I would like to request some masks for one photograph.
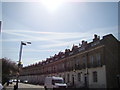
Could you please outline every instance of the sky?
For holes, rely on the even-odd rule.
[[[71,49],[73,45],[79,45],[79,42],[80,44],[82,40],[87,40],[85,41],[91,42],[93,38],[93,35],[96,34],[100,36],[101,37],[108,34],[113,34],[118,40],[118,3],[116,2],[53,2],[55,3],[50,2],[46,3],[47,2],[1,2],[0,5],[0,12],[3,14],[0,14],[0,20],[2,20],[2,39],[0,42],[2,42],[2,48],[0,48],[2,51],[2,56],[0,57],[5,57],[9,58],[14,61],[17,62],[19,58],[20,45],[21,41],[25,42],[29,41],[33,44],[24,46],[23,47],[22,62],[24,66],[25,66],[44,60],[49,57],[59,53],[60,51],[64,51],[66,49]]]

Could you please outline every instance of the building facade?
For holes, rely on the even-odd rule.
[[[68,86],[79,87],[99,88],[115,88],[119,86],[118,83],[119,85],[120,65],[120,61],[119,56],[120,58],[119,52],[120,48],[119,50],[120,42],[111,34],[104,36],[103,37],[101,40],[99,36],[95,35],[94,36],[93,41],[89,43],[88,42],[83,40],[80,46],[73,45],[72,49],[66,49],[65,52],[60,52],[52,57],[48,58],[45,60],[41,62],[27,66],[28,67],[23,67],[21,72],[20,75],[20,79],[22,80],[26,80],[26,79],[31,83],[39,84],[43,84],[46,76],[58,76],[63,77]]]

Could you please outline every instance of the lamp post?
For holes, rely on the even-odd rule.
[[[18,67],[17,79],[16,84],[14,87],[14,90],[18,89],[18,81],[19,75],[21,64],[22,51],[23,45],[31,44],[31,42],[25,42],[21,41],[20,48],[19,56]]]

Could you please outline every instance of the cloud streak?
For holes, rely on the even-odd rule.
[[[60,49],[24,49],[24,52],[37,52],[35,53],[40,52],[49,52],[60,51]],[[11,53],[9,52],[14,52],[14,53],[18,52],[20,50],[17,51],[16,48],[12,48],[6,49],[4,47],[4,52]]]
[[[67,46],[71,45],[75,43],[80,43],[81,40],[89,40],[93,34],[97,34],[101,36],[102,36],[109,33],[116,34],[117,32],[117,28],[119,27],[115,26],[114,27],[100,28],[95,29],[87,31],[88,32],[63,32],[65,33],[61,32],[42,32],[38,31],[24,30],[3,30],[3,32],[1,32],[5,35],[7,34],[10,35],[14,36],[10,38],[9,39],[7,38],[4,39],[4,37],[2,41],[5,42],[9,42],[22,41],[20,40],[26,41],[37,42],[44,41],[42,42],[46,43],[46,42],[50,44],[45,44],[39,46],[39,47],[46,48],[58,47],[63,46]]]
[[[84,38],[85,36],[89,36],[88,35],[87,33],[82,33],[78,32],[68,33],[54,32],[42,32],[34,31],[30,31],[26,30],[28,31],[14,30],[10,30],[8,31],[7,30],[3,31],[4,34],[8,34],[11,35],[16,36],[18,37],[11,39],[13,38],[8,39],[7,37],[7,39],[3,39],[3,42],[20,41],[22,40],[22,39],[26,41],[46,41],[54,43],[66,43],[64,41],[65,39],[69,39]],[[33,35],[30,35],[31,34]],[[17,38],[19,39],[16,39]]]

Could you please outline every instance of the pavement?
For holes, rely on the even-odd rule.
[[[18,83],[18,90],[44,90],[44,86],[36,85],[28,84],[22,83]],[[15,85],[17,84],[13,82],[14,83],[10,84],[8,85],[10,86],[4,85],[4,90],[14,90],[14,85]]]

